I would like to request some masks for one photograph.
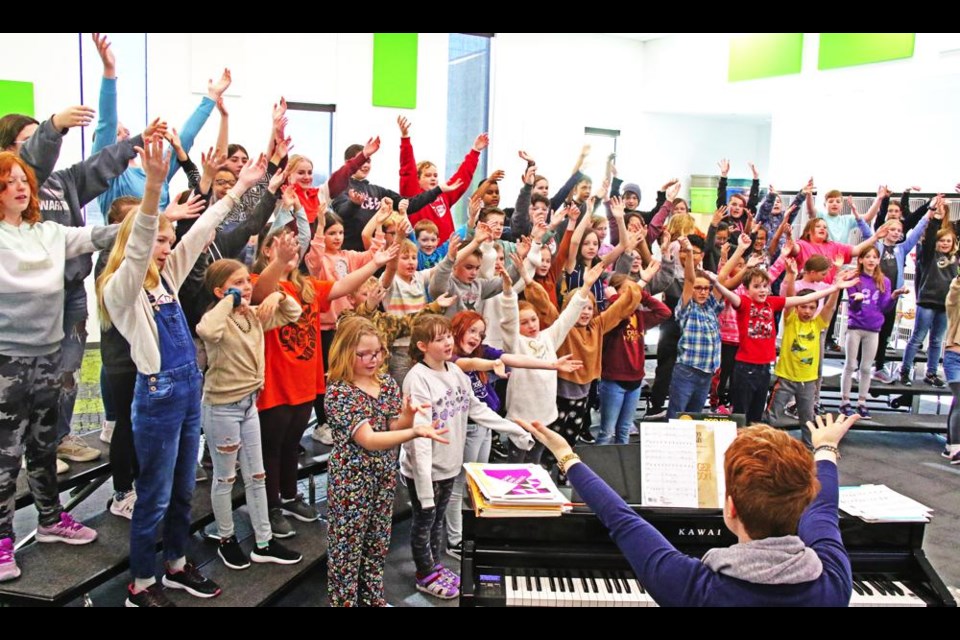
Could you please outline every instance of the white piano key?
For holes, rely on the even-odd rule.
[[[894,583],[899,589],[903,591],[903,595],[898,597],[897,606],[919,607],[923,607],[927,606],[926,602],[902,583],[898,581],[894,581]]]
[[[510,607],[515,606],[521,606],[522,599],[518,589],[514,589],[515,574],[510,575],[504,574],[506,598],[506,606]]]
[[[550,584],[549,578],[542,576],[537,578],[541,588],[541,606],[552,607],[557,607],[557,600],[556,595]]]

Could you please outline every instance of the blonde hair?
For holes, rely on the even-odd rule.
[[[119,224],[119,229],[105,267],[100,275],[96,280],[96,289],[101,325],[104,329],[108,329],[113,325],[104,300],[104,290],[107,283],[121,266],[125,258],[127,244],[136,220],[140,215],[139,211],[134,214],[127,215],[123,222]],[[151,255],[142,289],[149,290],[155,289],[160,283],[160,271]],[[163,214],[159,214],[158,232],[173,231],[173,223]]]
[[[418,255],[419,249],[417,245],[413,242],[407,238],[405,238],[399,241],[400,250],[398,255],[401,256],[411,255],[416,256]]]
[[[300,163],[305,162],[309,163],[313,168],[313,162],[305,156],[298,154],[294,154],[289,158],[288,163],[284,172],[284,178],[285,182],[290,178]]]
[[[678,213],[673,215],[667,225],[667,230],[670,234],[670,238],[678,238],[682,236],[687,236],[696,233],[696,223],[692,216],[687,213]]]
[[[422,161],[416,164],[417,171],[417,175],[418,179],[422,177],[423,172],[427,169],[431,167],[436,167],[436,165],[429,161]]]
[[[299,269],[295,268],[287,275],[287,279],[294,285],[303,304],[311,304],[315,297],[315,291],[311,280],[303,275]],[[252,269],[252,273],[260,274],[269,264],[270,260],[265,253],[265,249],[273,245],[274,241],[283,233],[287,232],[287,228],[283,227],[271,231],[264,239],[260,247],[259,253]]]
[[[385,345],[381,336],[374,325],[369,319],[358,316],[343,317],[338,323],[336,332],[329,351],[327,373],[329,383],[340,380],[352,383],[354,378],[354,360],[360,340],[365,336],[375,336],[383,349]]]

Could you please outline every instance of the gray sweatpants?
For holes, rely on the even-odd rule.
[[[802,440],[808,447],[812,447],[812,442],[810,430],[806,422],[815,422],[814,406],[815,402],[817,381],[797,382],[778,377],[774,385],[770,403],[769,412],[772,420],[777,421],[785,418],[784,409],[790,400],[795,398],[801,432]]]

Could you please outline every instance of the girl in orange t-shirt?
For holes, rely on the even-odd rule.
[[[372,261],[336,282],[323,281],[299,272],[299,244],[295,236],[286,229],[278,229],[266,237],[253,270],[257,274],[252,299],[253,304],[259,304],[272,292],[280,290],[293,297],[303,309],[298,322],[265,332],[265,381],[257,405],[260,412],[263,453],[271,527],[275,538],[290,537],[294,532],[281,516],[289,515],[307,523],[318,519],[317,511],[297,494],[297,466],[299,441],[308,424],[314,400],[325,392],[324,368],[320,352],[320,314],[330,308],[330,302],[355,291],[378,269],[396,256],[397,248],[376,252]]]

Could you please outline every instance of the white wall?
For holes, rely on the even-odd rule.
[[[824,71],[817,70],[819,34],[809,33],[804,36],[803,68],[801,74],[729,84],[727,76],[729,34],[680,34],[644,43],[644,88],[646,108],[662,112],[722,116],[736,113],[770,117],[769,165],[760,164],[762,180],[783,188],[797,188],[813,173],[821,190],[837,187],[847,190],[870,191],[883,181],[896,190],[915,183],[927,190],[951,190],[959,177],[953,167],[951,150],[960,142],[960,134],[952,107],[960,97],[960,34],[916,34],[915,55],[910,59]]]
[[[493,39],[490,124],[491,134],[490,169],[501,168],[508,172],[506,187],[501,186],[504,206],[512,206],[519,182],[516,176],[526,166],[517,156],[517,149],[525,149],[536,158],[539,172],[550,179],[552,186],[557,187],[566,180],[584,142],[584,127],[619,129],[618,168],[632,175],[640,171],[643,159],[638,115],[642,102],[639,79],[644,67],[642,43],[618,37],[598,34],[527,34],[501,33]],[[598,155],[589,160],[588,169],[600,174],[606,159]]]

